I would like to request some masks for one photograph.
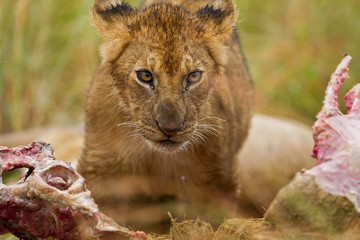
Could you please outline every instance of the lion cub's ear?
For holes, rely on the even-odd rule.
[[[136,11],[127,4],[123,3],[119,0],[95,0],[92,12],[93,20],[100,34],[106,42],[102,45],[100,49],[100,53],[103,61],[112,61],[116,59],[122,50],[131,40],[131,36],[128,27],[136,14]]]
[[[131,6],[118,0],[95,0],[92,12],[93,20],[100,34],[104,39],[106,41],[110,41],[116,39],[121,39],[125,40],[130,37],[128,29],[128,25],[130,24],[132,17],[136,12]]]
[[[212,54],[215,59],[220,65],[224,65],[226,61],[226,48],[224,45],[225,40],[230,37],[236,25],[237,17],[234,4],[232,0],[214,0],[205,6],[206,7],[201,8],[195,13],[200,20],[205,29],[204,39],[208,44],[211,50]]]
[[[199,9],[196,14],[200,19],[206,30],[209,34],[215,36],[220,39],[223,40],[227,38],[234,28],[236,24],[237,17],[235,12],[235,8],[234,4],[232,0],[214,0],[208,4],[204,7]]]

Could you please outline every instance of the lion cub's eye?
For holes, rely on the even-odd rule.
[[[190,84],[199,82],[201,80],[202,76],[202,72],[199,71],[195,71],[195,72],[190,73],[187,78],[187,79]]]
[[[136,72],[138,80],[141,82],[148,84],[152,84],[153,82],[153,77],[151,73],[149,71],[141,70]]]

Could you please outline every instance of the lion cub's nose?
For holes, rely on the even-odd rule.
[[[176,135],[182,128],[183,127],[182,124],[178,124],[174,122],[158,122],[158,127],[166,136],[170,137]]]
[[[186,108],[181,104],[177,104],[173,101],[166,99],[168,100],[164,100],[159,104],[155,107],[156,111],[155,113],[154,120],[156,121],[158,129],[168,137],[171,137],[175,135],[182,130],[184,125],[185,119]]]

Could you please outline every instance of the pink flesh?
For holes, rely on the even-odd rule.
[[[306,172],[316,175],[316,180],[319,185],[323,189],[334,194],[339,194],[348,196],[354,203],[358,209],[360,205],[360,125],[360,84],[358,84],[346,94],[345,99],[348,113],[343,115],[338,108],[337,95],[340,87],[347,75],[348,68],[347,67],[351,59],[347,54],[332,75],[327,89],[323,107],[317,118],[318,118],[313,127],[313,132],[315,143],[312,155],[318,159],[317,166]]]

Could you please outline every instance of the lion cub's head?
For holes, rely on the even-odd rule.
[[[231,36],[236,19],[232,0],[216,0],[192,14],[181,7],[170,4],[155,4],[140,11],[134,10],[128,5],[117,0],[96,0],[93,9],[93,20],[105,42],[101,49],[102,59],[102,67],[108,69],[108,77],[112,78],[115,88],[120,97],[119,107],[128,109],[129,125],[135,126],[138,132],[153,149],[160,150],[181,150],[190,143],[198,141],[204,133],[201,132],[201,120],[208,117],[204,112],[205,106],[210,104],[207,98],[212,91],[214,79],[219,78],[226,63],[226,48],[223,42]]]

